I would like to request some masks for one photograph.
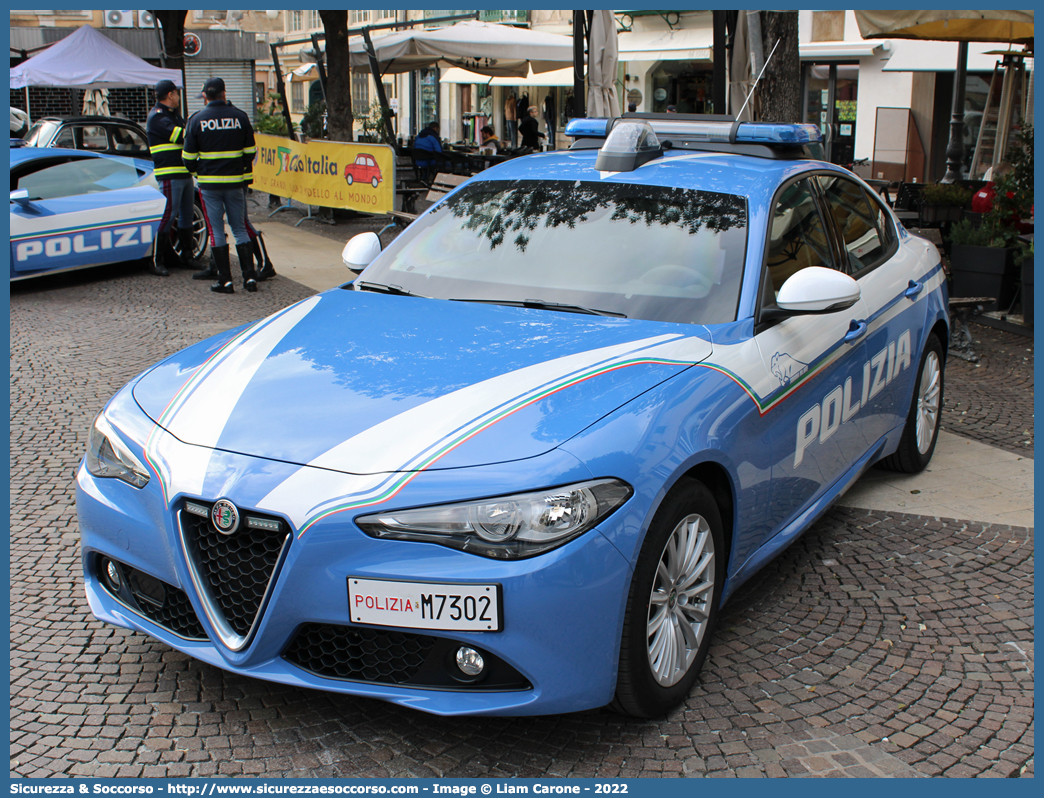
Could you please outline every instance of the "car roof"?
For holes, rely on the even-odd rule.
[[[49,158],[64,157],[72,155],[81,158],[105,158],[129,163],[139,168],[146,168],[150,171],[153,167],[152,162],[144,159],[113,155],[106,153],[65,148],[50,148],[19,147],[10,149],[10,166],[13,167],[34,160]]]
[[[143,130],[142,126],[133,120],[121,117],[105,116],[96,115],[92,116],[77,115],[75,116],[47,116],[37,119],[36,122],[49,121],[67,123],[89,123],[102,125],[105,124],[116,124],[123,125]]]
[[[767,200],[779,185],[793,175],[804,171],[824,169],[844,173],[843,169],[825,162],[809,159],[776,160],[732,153],[673,149],[629,172],[601,172],[594,168],[598,149],[574,149],[540,153],[510,160],[480,173],[468,183],[480,180],[577,180],[597,182],[621,182],[639,185],[653,185],[716,192]]]

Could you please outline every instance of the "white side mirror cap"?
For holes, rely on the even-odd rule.
[[[342,260],[349,270],[357,274],[361,273],[380,253],[382,248],[379,238],[375,232],[364,232],[355,236],[348,241],[342,251]]]
[[[22,205],[28,205],[29,201],[29,193],[27,189],[18,189],[10,192],[10,202],[17,202]]]
[[[798,313],[816,313],[837,311],[849,308],[859,300],[861,293],[858,283],[851,277],[838,271],[822,267],[807,267],[794,274],[784,282],[776,297],[776,304],[780,309]]]

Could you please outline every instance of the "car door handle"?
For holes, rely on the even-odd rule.
[[[845,342],[849,343],[853,342],[865,334],[868,326],[866,321],[851,320],[849,329],[844,338]]]
[[[920,293],[924,284],[910,279],[908,287],[904,293],[907,298],[913,299]]]

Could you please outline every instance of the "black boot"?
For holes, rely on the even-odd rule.
[[[170,247],[170,243],[168,235],[164,232],[160,232],[157,236],[154,247],[153,252],[148,264],[148,269],[150,273],[160,276],[169,276],[169,272],[163,263],[168,257],[166,249]]]
[[[259,232],[253,242],[255,249],[255,255],[258,265],[258,273],[257,277],[258,281],[263,281],[276,276],[276,272],[271,262],[261,233]]]
[[[178,267],[185,269],[196,269],[197,267],[193,260],[195,241],[193,231],[190,229],[179,229],[178,234],[179,250],[180,248]]]
[[[230,262],[230,249],[228,244],[221,247],[212,247],[217,275],[217,282],[210,287],[210,290],[217,293],[230,294],[234,293],[234,288],[231,277]]]
[[[254,268],[254,261],[253,256],[254,254],[253,245],[250,241],[246,243],[236,245],[237,254],[243,275],[244,287],[248,292],[257,292],[257,277]]]
[[[218,275],[215,264],[215,261],[213,253],[213,248],[211,248],[211,252],[207,266],[205,270],[195,272],[192,276],[192,279],[197,280],[206,280],[217,279]]]

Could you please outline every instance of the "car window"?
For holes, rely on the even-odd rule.
[[[366,272],[366,281],[397,285],[416,294],[444,298],[523,302],[529,299],[575,305],[623,314],[630,318],[693,323],[717,323],[735,320],[746,248],[747,212],[745,199],[734,195],[618,182],[521,180],[513,181],[482,181],[465,186],[408,228]]]
[[[887,227],[884,223],[883,212],[877,204],[869,198],[863,188],[855,182],[842,176],[821,174],[816,176],[824,195],[829,213],[833,220],[842,239],[848,263],[842,265],[842,271],[852,275],[857,275],[878,265],[890,255],[890,241]]]
[[[103,151],[107,150],[109,146],[105,128],[100,126],[83,126],[81,129],[81,138],[82,144],[81,149],[88,150]]]
[[[19,177],[16,188],[27,190],[32,199],[48,199],[108,191],[135,186],[142,178],[142,173],[132,165],[108,158],[82,158],[58,164],[46,165],[37,170]]]
[[[59,134],[52,146],[60,148],[68,148],[72,149],[77,148],[76,145],[74,135],[74,129],[70,127],[66,127],[61,129]]]
[[[808,180],[801,179],[784,188],[777,198],[772,217],[766,256],[766,265],[772,284],[772,290],[777,293],[785,280],[802,269],[812,266],[835,268],[825,227]]]
[[[122,153],[133,155],[148,152],[148,147],[147,142],[135,129],[120,126],[116,126],[111,128],[111,130],[116,151]]]
[[[50,120],[41,120],[32,126],[24,138],[27,146],[37,147],[56,146],[63,146],[56,144],[51,146],[50,142],[58,126],[57,122]],[[72,140],[70,134],[69,143],[67,146],[72,146]]]

